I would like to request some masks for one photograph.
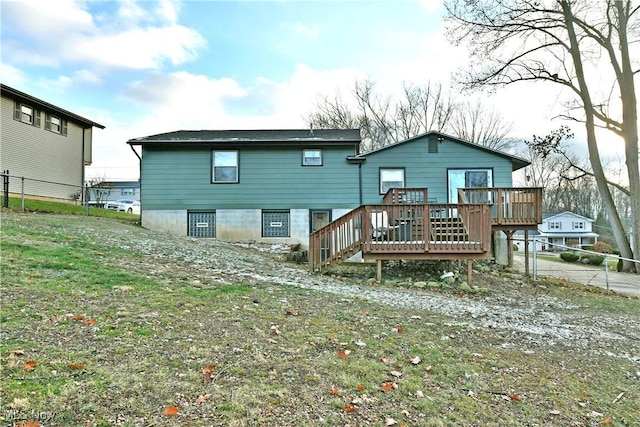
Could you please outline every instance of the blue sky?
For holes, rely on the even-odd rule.
[[[93,165],[87,169],[87,176],[118,180],[138,178],[138,160],[125,143],[128,139],[181,129],[303,128],[317,98],[321,94],[348,93],[357,78],[373,78],[384,93],[395,93],[403,82],[423,84],[429,81],[449,86],[451,73],[467,63],[466,51],[451,46],[444,37],[441,0],[327,1],[143,1],[1,0],[1,51],[0,78],[3,83],[107,126],[104,130],[95,130]],[[514,125],[515,136],[530,137],[534,132],[542,134],[559,125],[549,123],[549,115],[558,102],[555,96],[539,96],[541,88],[510,88],[484,100],[498,107]]]

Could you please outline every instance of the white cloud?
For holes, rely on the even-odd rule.
[[[102,14],[96,14],[96,19],[79,3],[66,0],[47,2],[27,0],[19,2],[8,2],[3,4],[2,24],[10,27],[9,36],[3,40],[3,53],[15,62],[45,66],[57,66],[70,63],[81,63],[85,68],[98,69],[105,66],[135,69],[158,69],[166,62],[181,64],[195,57],[197,51],[206,45],[205,40],[195,30],[176,24],[177,8],[172,2],[166,0],[160,3],[142,3],[129,0],[119,3],[118,19]],[[33,43],[19,43],[12,38],[12,33],[22,39],[29,39]],[[154,8],[145,10],[144,6]]]

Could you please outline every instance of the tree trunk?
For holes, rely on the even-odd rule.
[[[576,76],[579,86],[581,98],[586,117],[585,124],[587,135],[587,143],[590,161],[592,166],[597,186],[603,201],[614,235],[622,256],[625,258],[634,259],[629,240],[626,234],[607,183],[600,157],[595,130],[595,118],[594,109],[584,71],[578,38],[575,29],[575,20],[569,1],[560,1],[563,12],[569,38],[570,53],[575,67]],[[623,261],[623,271],[630,271],[635,268],[630,261]],[[629,159],[627,153],[627,164]],[[638,166],[636,161],[636,171]]]

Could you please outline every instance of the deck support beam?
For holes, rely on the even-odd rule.
[[[473,260],[469,259],[467,261],[467,282],[471,287],[472,281],[472,266]]]
[[[377,259],[377,280],[378,282],[382,282],[382,259]]]

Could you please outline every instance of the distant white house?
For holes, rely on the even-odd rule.
[[[537,251],[558,250],[563,250],[560,248],[553,248],[554,244],[559,245],[580,248],[594,245],[600,235],[593,232],[592,227],[594,220],[571,212],[566,211],[561,213],[543,213],[543,220],[536,231],[529,232],[529,239],[535,238]],[[524,233],[520,231],[515,233],[514,238],[514,244],[518,246],[518,250],[524,250]],[[534,250],[531,240],[529,246],[529,250]]]

